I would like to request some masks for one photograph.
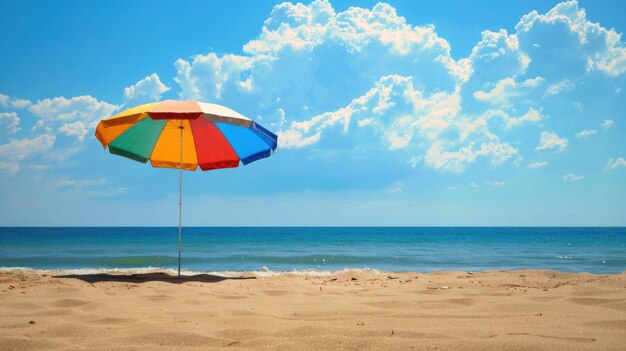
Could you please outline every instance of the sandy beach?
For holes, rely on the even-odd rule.
[[[61,275],[47,272],[14,270],[0,272],[0,350],[86,349],[91,350],[208,349],[213,348],[291,350],[430,349],[434,350],[467,349],[623,350],[626,344],[626,274],[608,275],[572,274],[549,271],[438,272],[429,274],[347,271],[328,276],[286,274],[270,276],[219,277],[205,274],[176,278],[161,273],[125,274]]]

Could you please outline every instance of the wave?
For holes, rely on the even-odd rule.
[[[13,273],[32,273],[54,275],[81,275],[104,274],[116,274],[121,275],[157,273],[166,273],[170,275],[177,275],[177,269],[157,267],[127,268],[87,268],[65,269],[35,269],[27,267],[0,267],[0,272]],[[201,274],[206,274],[227,277],[238,277],[245,274],[251,274],[260,277],[264,277],[282,275],[288,274],[292,275],[315,276],[330,276],[347,272],[364,272],[378,274],[385,274],[389,272],[376,269],[366,268],[347,268],[339,270],[320,270],[314,269],[292,270],[271,270],[266,267],[262,267],[256,271],[215,271],[189,270],[185,269],[181,270],[181,275],[190,276]]]

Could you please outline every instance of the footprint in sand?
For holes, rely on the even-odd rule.
[[[82,306],[88,304],[89,302],[84,300],[76,299],[63,299],[52,303],[51,306],[57,307],[61,307],[66,308]]]
[[[161,302],[168,301],[172,299],[172,296],[166,295],[153,295],[155,296],[150,296],[146,297],[146,299],[156,302]]]
[[[125,324],[133,322],[134,322],[138,321],[134,319],[123,318],[119,318],[105,317],[107,318],[102,318],[94,320],[94,323],[98,324],[109,325],[116,325]]]
[[[603,320],[601,321],[596,321],[584,323],[582,325],[586,327],[593,328],[599,328],[603,330],[608,329],[610,329],[622,331],[626,330],[626,320]]]

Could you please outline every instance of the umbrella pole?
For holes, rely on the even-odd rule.
[[[180,157],[179,180],[179,217],[178,240],[178,275],[180,278],[181,266],[181,255],[182,233],[182,172],[183,168],[182,164],[183,146],[183,127],[181,122],[180,131]]]

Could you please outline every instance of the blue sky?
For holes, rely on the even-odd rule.
[[[299,3],[259,1],[188,2],[118,1],[86,2],[0,1],[0,44],[5,54],[0,57],[0,225],[177,225],[178,176],[175,170],[158,169],[108,154],[93,136],[93,128],[100,119],[137,104],[160,99],[193,99],[224,104],[250,117],[279,135],[279,148],[273,157],[237,169],[184,173],[184,224],[189,225],[626,225],[626,98],[626,46],[623,39],[626,5],[618,1],[509,1],[505,2],[321,1]]]

